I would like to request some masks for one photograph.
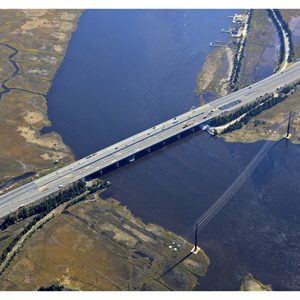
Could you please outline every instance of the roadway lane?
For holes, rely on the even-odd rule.
[[[238,100],[241,101],[236,105],[226,109],[228,111],[234,110],[244,105],[254,101],[261,96],[274,91],[278,88],[290,83],[300,78],[300,62],[298,62],[288,68],[279,74],[275,74],[259,82],[221,98],[187,112],[173,118],[121,141],[49,174],[19,188],[0,197],[0,218],[18,209],[20,205],[28,205],[59,190],[61,186],[65,186],[77,180],[85,177],[93,173],[118,162],[154,145],[160,143],[169,138],[206,122],[212,118],[219,116],[225,110],[220,110],[219,107]]]

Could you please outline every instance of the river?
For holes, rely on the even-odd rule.
[[[48,114],[53,126],[43,129],[43,133],[54,131],[59,133],[78,159],[155,125],[178,114],[182,113],[199,104],[199,100],[195,93],[196,77],[211,50],[209,43],[218,40],[228,40],[228,35],[220,32],[222,28],[227,29],[236,10],[86,10],[80,18],[78,29],[72,36],[66,56],[54,79],[53,84],[47,96]],[[199,234],[199,244],[209,256],[211,263],[205,278],[200,278],[196,290],[239,290],[241,279],[249,272],[264,284],[273,283],[273,290],[299,290],[300,239],[298,230],[300,217],[298,196],[300,172],[297,166],[300,162],[299,147],[283,141],[274,147],[248,181],[219,213]],[[216,139],[203,132],[198,132],[103,176],[113,183],[103,197],[113,197],[129,208],[135,216],[146,222],[155,223],[182,235],[193,225],[195,220],[218,198],[243,170],[265,142],[259,142],[252,144],[226,143],[221,139]]]

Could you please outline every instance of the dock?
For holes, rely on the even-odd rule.
[[[227,31],[223,29],[222,28],[221,32],[232,34],[231,33],[230,31]]]

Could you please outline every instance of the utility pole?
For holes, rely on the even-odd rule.
[[[287,127],[287,131],[284,137],[284,138],[289,139],[290,139],[291,135],[290,132],[290,126],[291,116],[291,112],[290,110],[289,119],[288,126]]]
[[[198,225],[196,221],[195,226],[195,243],[194,247],[191,251],[192,253],[196,254],[202,249],[198,246],[197,245],[197,231]]]

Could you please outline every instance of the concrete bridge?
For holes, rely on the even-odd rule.
[[[257,100],[258,98],[300,78],[300,62],[294,64],[284,71],[273,75],[257,83],[189,111],[150,128],[90,155],[21,187],[3,195],[0,198],[0,218],[3,217],[16,210],[22,205],[27,205],[47,196],[58,190],[62,187],[96,172],[102,174],[104,169],[114,165],[119,166],[122,161],[127,160],[132,163],[135,159],[135,155],[143,151],[151,152],[152,148],[156,145],[161,144],[165,144],[167,140],[174,137],[179,139],[187,131],[195,131],[209,120],[220,115],[224,112],[233,110]]]

